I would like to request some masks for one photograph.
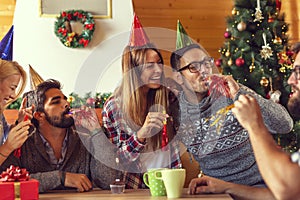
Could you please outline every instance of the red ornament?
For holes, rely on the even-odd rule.
[[[231,36],[231,32],[229,31],[225,31],[224,36],[225,38],[229,39]]]
[[[245,62],[243,58],[241,56],[239,59],[238,57],[235,61],[235,64],[239,67],[243,66]]]
[[[286,55],[289,57],[293,56],[294,52],[293,54],[293,51],[289,50],[287,52],[286,50]]]
[[[215,65],[218,67],[220,67],[222,63],[222,59],[218,59],[215,61]]]
[[[276,0],[276,9],[279,13],[281,9],[281,0]]]
[[[274,22],[274,18],[271,16],[269,16],[268,21],[268,23],[270,23]]]

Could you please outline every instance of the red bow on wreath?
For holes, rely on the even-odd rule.
[[[79,43],[84,45],[85,48],[88,44],[89,42],[90,41],[83,38],[82,37],[79,41]]]
[[[63,36],[66,36],[68,31],[67,30],[63,28],[59,28],[58,31],[58,33],[62,33]]]
[[[5,170],[7,171],[3,171],[1,175],[0,176],[1,177],[0,181],[3,182],[10,182],[21,181],[25,181],[29,180],[29,172],[24,168],[16,167],[12,165],[10,167]]]
[[[86,23],[85,28],[89,30],[93,30],[94,26],[94,24],[87,24]]]

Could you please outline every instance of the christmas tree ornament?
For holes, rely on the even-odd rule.
[[[262,12],[260,6],[260,0],[257,0],[257,6],[255,10],[256,10],[254,15],[255,17],[254,22],[259,21],[260,21],[265,18],[262,16]]]
[[[237,15],[237,11],[235,7],[232,9],[232,15]]]
[[[222,63],[222,59],[220,58],[216,60],[215,61],[215,65],[218,67],[220,67]]]
[[[227,40],[228,39],[231,37],[231,33],[227,28],[224,34],[224,36]]]
[[[254,63],[252,62],[250,66],[249,67],[249,71],[250,73],[254,71],[255,67]]]
[[[261,86],[267,87],[269,83],[269,81],[266,77],[262,77],[260,81]]]
[[[282,44],[282,39],[281,38],[277,36],[276,30],[275,26],[273,30],[275,36],[273,40],[273,43],[276,44]]]
[[[228,57],[231,55],[229,49],[227,49],[226,53],[225,51],[225,56]]]
[[[230,58],[227,63],[229,65],[227,66],[232,66],[233,62],[231,58]]]
[[[235,64],[239,67],[243,66],[245,62],[245,60],[241,57],[240,57],[235,60]]]
[[[286,73],[286,67],[285,66],[281,66],[279,69],[279,72],[284,73]]]
[[[282,44],[282,39],[281,38],[277,36],[277,37],[274,38],[273,43],[276,44]]]
[[[281,0],[276,0],[276,9],[278,13],[280,12],[281,8],[281,3],[282,5]]]
[[[278,90],[274,91],[273,88],[272,78],[270,76],[269,80],[270,86],[270,90],[268,94],[270,100],[271,100],[276,103],[279,103],[280,101],[281,92]]]
[[[288,50],[287,49],[286,54],[288,57],[292,57],[294,54],[294,52],[290,50]]]
[[[133,21],[130,35],[129,46],[134,47],[132,46],[138,47],[143,46],[150,43],[149,39],[142,26],[139,20],[137,15],[135,13],[134,15],[134,19]]]
[[[254,62],[255,61],[253,53],[252,54],[252,58],[251,65],[249,67],[249,71],[250,73],[254,71],[255,67]]]
[[[269,13],[268,22],[269,23],[275,22],[274,21],[273,15],[272,17]]]
[[[239,31],[244,31],[245,30],[247,25],[246,24],[245,22],[241,21],[242,22],[238,23],[237,28]]]
[[[263,45],[261,51],[260,49],[260,54],[262,58],[266,60],[266,59],[270,58],[273,54],[273,52],[271,48],[267,42],[266,41],[266,35],[264,32],[262,36],[263,36],[264,43],[264,47]]]

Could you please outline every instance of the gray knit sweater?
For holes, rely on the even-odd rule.
[[[201,168],[205,174],[214,177],[227,181],[247,185],[253,185],[264,184],[263,180],[259,172],[255,159],[247,131],[241,126],[231,111],[224,115],[218,115],[221,109],[233,103],[233,100],[227,98],[222,96],[212,101],[211,95],[206,97],[197,105],[189,103],[185,98],[183,92],[179,96],[181,123],[177,135],[197,161],[199,162]],[[257,99],[262,111],[264,121],[271,133],[286,133],[292,130],[293,121],[284,107],[269,100],[265,99],[246,87],[242,85],[235,99],[241,94],[251,93]]]

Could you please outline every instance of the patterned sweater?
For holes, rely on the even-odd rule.
[[[197,105],[189,103],[185,98],[182,92],[179,99],[180,103],[181,123],[177,135],[186,146],[189,151],[199,163],[204,174],[227,181],[247,185],[253,185],[264,184],[263,180],[259,172],[247,131],[241,126],[231,111],[226,112],[222,112],[226,106],[233,104],[233,100],[227,98],[222,96],[212,101],[211,95],[206,97]],[[241,85],[238,93],[235,98],[237,99],[240,94],[251,93],[257,99],[262,111],[264,121],[271,133],[286,133],[292,130],[293,121],[284,107],[269,100],[265,99],[246,87]]]

